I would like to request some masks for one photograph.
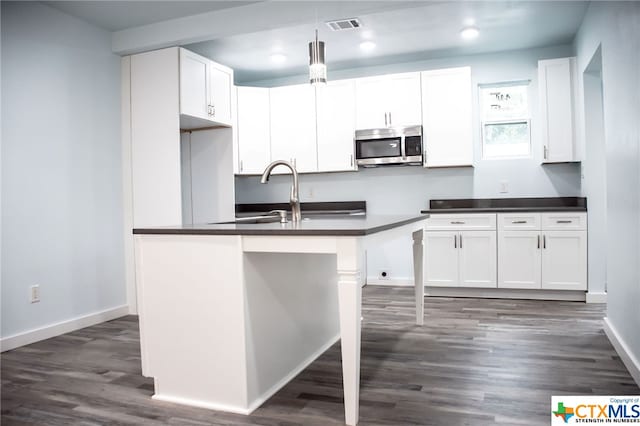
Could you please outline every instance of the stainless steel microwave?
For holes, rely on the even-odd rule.
[[[358,165],[366,167],[373,167],[383,165],[392,165],[396,164],[413,165],[422,165],[423,159],[422,126],[406,126],[401,127],[361,130],[357,130],[355,136],[355,143],[356,161]]]

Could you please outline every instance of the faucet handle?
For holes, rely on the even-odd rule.
[[[285,210],[273,210],[268,213],[270,214],[278,214],[280,218],[280,222],[283,223],[287,223],[287,211]]]

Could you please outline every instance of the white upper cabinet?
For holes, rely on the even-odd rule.
[[[420,73],[411,73],[397,74],[366,78],[356,80],[356,129],[367,129],[408,125],[418,125],[422,123],[420,79]]]
[[[352,79],[327,83],[329,84],[322,86],[317,86],[316,91],[317,119],[317,142],[318,170],[323,172],[336,171],[346,171],[355,170],[354,151],[355,119],[355,83]]]
[[[271,138],[271,161],[282,160],[293,162],[298,172],[318,172],[316,141],[316,118],[315,91],[313,86],[306,84],[272,88],[270,92]],[[275,169],[278,172],[286,172],[285,168],[281,166]]]
[[[210,86],[209,96],[211,108],[211,117],[215,122],[231,125],[232,119],[232,104],[231,99],[233,84],[233,72],[228,68],[212,62],[210,62],[209,82]]]
[[[268,88],[245,87],[237,87],[237,145],[239,161],[238,168],[239,174],[261,174],[271,161],[270,142],[270,96]]]
[[[180,49],[180,113],[194,117],[209,120],[209,115],[208,111],[209,89],[208,66],[209,60],[184,49]]]
[[[473,166],[472,100],[471,83],[471,69],[467,67],[422,72],[422,112],[423,136],[425,151],[425,167]]]
[[[578,154],[576,132],[577,124],[576,105],[577,87],[576,62],[574,57],[538,61],[540,121],[541,136],[543,149],[543,163],[549,163],[579,161]]]
[[[180,101],[181,129],[195,129],[219,124],[231,126],[232,119],[231,94],[233,83],[233,71],[208,59],[187,50],[180,48]]]

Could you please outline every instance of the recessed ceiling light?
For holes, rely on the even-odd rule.
[[[376,45],[373,41],[364,41],[360,43],[360,47],[363,51],[367,52],[371,51],[375,49]]]
[[[273,53],[275,54],[271,54],[270,58],[272,62],[276,64],[280,64],[285,62],[287,58],[284,54],[280,53]]]
[[[479,35],[479,30],[475,27],[468,27],[463,29],[460,33],[461,37],[464,39],[469,40],[477,38]]]

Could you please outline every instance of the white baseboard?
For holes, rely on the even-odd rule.
[[[229,405],[212,403],[203,401],[186,398],[182,397],[178,397],[160,394],[154,394],[151,399],[167,402],[188,406],[203,408],[211,410],[219,411],[237,414],[248,415],[253,411],[245,408]]]
[[[598,303],[602,304],[607,302],[607,293],[605,292],[587,292],[586,295],[586,303]]]
[[[129,305],[123,305],[117,307],[56,323],[43,327],[4,337],[0,341],[0,351],[2,352],[13,349],[80,329],[124,316],[129,314]]]
[[[425,296],[456,297],[487,298],[521,299],[540,300],[583,301],[585,301],[585,291],[552,290],[522,289],[475,288],[443,287],[425,287]]]
[[[412,279],[399,278],[395,279],[382,279],[375,277],[367,277],[366,282],[367,285],[382,286],[393,286],[414,287],[414,280]]]
[[[604,330],[611,343],[636,383],[640,386],[640,361],[630,349],[626,343],[619,334],[615,327],[614,327],[606,316],[603,323],[604,325]]]

